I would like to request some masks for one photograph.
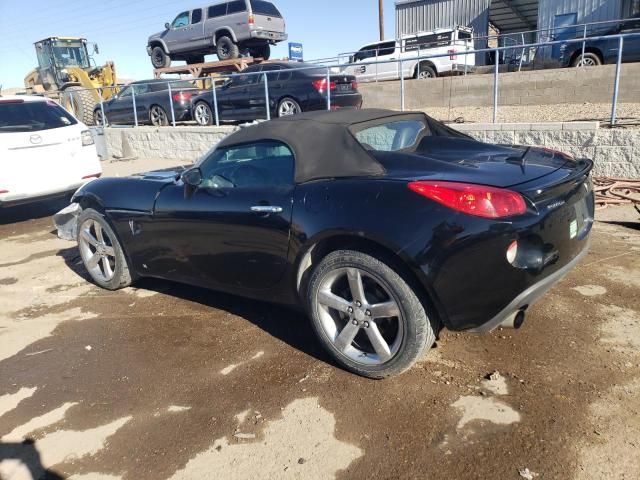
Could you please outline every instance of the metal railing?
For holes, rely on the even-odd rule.
[[[330,110],[336,105],[331,93],[332,74],[342,74],[341,64],[321,66],[314,65],[269,72],[241,72],[217,79],[209,77],[204,77],[188,80],[195,81],[211,82],[210,86],[198,93],[205,93],[210,90],[215,119],[215,125],[219,126],[222,119],[219,109],[218,88],[216,84],[219,80],[229,80],[234,81],[242,77],[261,77],[252,83],[264,82],[265,119],[270,120],[272,107],[275,103],[270,93],[269,80],[273,81],[273,76],[278,75],[282,72],[303,71],[314,70],[318,72],[325,72],[323,88],[319,88],[319,93],[325,97],[326,109]],[[497,123],[498,113],[499,85],[499,63],[500,53],[514,48],[534,48],[570,44],[581,43],[583,39],[569,39],[547,42],[538,42],[516,47],[510,46],[471,50],[464,53],[471,54],[493,52],[494,56],[493,83],[493,106],[492,121]],[[640,33],[631,33],[597,37],[589,37],[589,41],[617,41],[618,45],[617,59],[614,79],[610,121],[611,126],[616,124],[623,51],[625,39],[634,38],[640,40]],[[397,60],[362,62],[358,64],[366,66],[373,65],[396,64],[399,70],[400,90],[399,107],[403,112],[406,106],[405,95],[405,78],[411,77],[412,73],[405,70],[407,60],[401,58]],[[155,81],[147,84],[167,83],[167,91],[170,108],[171,125],[176,126],[177,122],[173,93],[186,88],[175,89],[171,86],[177,82],[184,84],[185,80],[181,79],[172,80],[166,79],[161,82]],[[133,110],[134,126],[139,126],[138,103],[136,99],[136,86],[147,85],[142,82],[128,85],[131,89],[131,106]],[[418,65],[422,62],[441,57],[449,57],[450,53],[433,55],[424,55],[411,59],[409,63]],[[102,120],[108,118],[103,97],[103,89],[93,89],[98,91],[100,99],[99,106]],[[118,99],[122,100],[123,96],[121,92]]]

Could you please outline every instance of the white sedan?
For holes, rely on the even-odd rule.
[[[88,128],[54,101],[42,97],[32,96],[0,96],[0,207],[16,205],[65,195],[73,192],[87,181],[99,177],[102,171],[93,138]]]

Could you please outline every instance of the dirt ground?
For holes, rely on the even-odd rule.
[[[340,479],[390,478],[449,479],[640,479],[640,224],[631,218],[617,224],[613,213],[595,225],[592,248],[587,258],[532,309],[521,331],[499,330],[484,336],[446,332],[421,362],[404,375],[383,381],[366,380],[337,368],[320,349],[304,316],[279,307],[161,281],[144,281],[132,288],[110,293],[88,283],[75,245],[56,238],[49,216],[62,206],[52,203],[0,213],[0,431],[0,480],[72,478],[76,480],[245,478]],[[108,173],[117,174],[135,166],[112,164]]]

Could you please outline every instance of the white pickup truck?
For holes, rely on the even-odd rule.
[[[413,78],[422,79],[433,78],[449,72],[471,72],[475,67],[475,54],[464,54],[474,49],[473,32],[471,28],[463,27],[454,27],[425,32],[404,36],[397,40],[385,41],[365,45],[357,52],[349,58],[349,63],[342,67],[343,73],[355,75],[360,82],[384,80],[400,80],[400,59],[402,62],[403,78]],[[421,57],[444,54],[447,56],[418,60]],[[366,65],[370,62],[386,62]]]

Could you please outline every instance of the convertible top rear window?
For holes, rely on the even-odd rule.
[[[0,101],[0,133],[5,132],[32,132],[58,128],[78,124],[77,120],[64,109],[53,101],[42,101],[32,102],[14,101],[6,102]]]
[[[398,120],[380,124],[359,130],[354,133],[357,140],[368,150],[385,151],[395,151],[409,148],[416,145],[418,138],[422,137],[421,133],[427,129],[427,125],[423,122],[419,120]]]

